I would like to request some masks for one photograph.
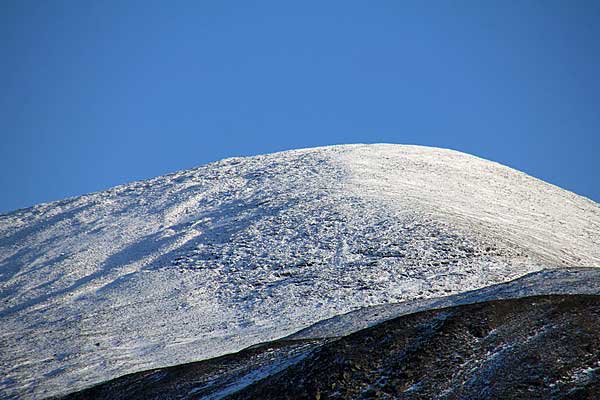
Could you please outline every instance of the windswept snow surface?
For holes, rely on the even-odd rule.
[[[386,145],[350,145],[291,151],[255,157],[228,159],[205,166],[72,199],[41,205],[0,216],[0,397],[41,397],[66,393],[131,372],[214,357],[292,333],[327,318],[366,306],[453,294],[503,282],[546,267],[600,266],[600,206],[596,203],[496,163],[453,151],[416,146]]]

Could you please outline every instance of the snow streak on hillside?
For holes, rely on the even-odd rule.
[[[77,198],[42,205],[0,216],[0,395],[13,396],[26,394],[49,395],[70,392],[129,372],[213,357],[292,333],[321,320],[365,306],[448,295],[505,281],[543,268],[565,266],[600,266],[600,205],[503,166],[454,151],[414,146],[384,145],[353,145],[300,150],[247,158],[235,158]]]

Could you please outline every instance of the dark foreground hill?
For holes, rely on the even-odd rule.
[[[277,341],[250,348],[241,352],[201,362],[131,374],[70,395],[66,399],[284,399],[596,399],[600,397],[600,296],[586,295],[552,295],[493,301],[426,311],[399,317],[340,338]]]

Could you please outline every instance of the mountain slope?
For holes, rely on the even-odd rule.
[[[504,299],[515,299],[534,296],[561,295],[573,295],[580,294],[600,296],[600,268],[580,268],[570,267],[568,268],[555,268],[534,272],[508,282],[487,286],[483,288],[459,293],[447,296],[422,299],[409,300],[398,303],[391,303],[363,308],[320,321],[285,338],[291,340],[336,337],[346,336],[360,330],[400,316],[423,311]]]
[[[359,393],[365,398],[453,398],[464,394],[465,381],[480,382],[471,387],[468,399],[490,398],[494,390],[499,398],[581,398],[586,391],[592,400],[600,395],[600,355],[592,351],[600,339],[596,329],[600,326],[600,268],[566,268],[536,272],[510,282],[444,298],[377,306],[359,310],[316,325],[285,339],[253,346],[240,352],[208,360],[131,374],[67,396],[65,400],[171,399],[272,398],[316,398],[317,391],[324,398],[360,398]],[[436,370],[418,357],[392,363],[393,357],[411,352],[424,354],[432,351],[436,356]],[[418,319],[423,329],[402,345],[398,340],[404,333],[396,328],[409,326]],[[529,358],[528,370],[519,369],[524,358]],[[532,363],[534,353],[543,353],[547,356]],[[495,383],[486,389],[480,383],[486,379]],[[549,343],[563,350],[548,352]],[[371,327],[361,331],[359,324]],[[455,320],[449,325],[449,314]],[[399,316],[398,322],[387,322]],[[478,304],[468,308],[464,304]],[[493,314],[503,308],[499,316]],[[436,389],[445,386],[444,392]],[[347,343],[341,346],[333,342]]]
[[[600,296],[547,296],[495,301],[422,312],[388,321],[327,344],[283,371],[223,398],[232,399],[428,399],[521,399],[526,400],[565,399],[597,399],[600,394],[600,356],[597,351],[600,344]]]
[[[547,267],[600,266],[600,206],[591,201],[498,164],[453,151],[415,146],[383,145],[351,145],[292,151],[256,157],[228,159],[201,167],[68,200],[45,204],[0,216],[1,352],[0,390],[6,397],[26,394],[53,395],[65,393],[130,372],[210,358],[287,335],[327,318],[365,306],[452,294],[501,282]]]

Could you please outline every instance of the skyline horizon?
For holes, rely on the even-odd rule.
[[[8,0],[0,14],[0,122],[2,141],[0,148],[0,213],[110,188],[119,184],[146,179],[233,156],[247,156],[340,143],[410,143],[456,150],[501,163],[600,203],[600,112],[600,78],[600,3],[586,0],[569,4],[558,0],[490,3],[439,1],[434,6],[411,0],[400,3],[386,0],[376,5],[340,1],[288,4],[267,0],[254,3],[205,4],[184,0],[174,4],[132,1],[80,2],[61,0],[46,3]]]
[[[378,145],[405,146],[423,147],[454,151],[462,154],[466,154],[484,160],[496,163],[546,183],[557,187],[562,190],[572,193],[600,205],[599,201],[568,189],[554,183],[515,168],[499,161],[482,157],[476,154],[468,153],[457,149],[413,143],[367,142],[357,142],[355,143],[340,143],[320,145],[309,147],[302,147],[278,150],[268,153],[262,153],[246,155],[233,155],[199,164],[189,167],[166,172],[162,174],[150,177],[132,180],[115,184],[115,185],[88,192],[42,202],[11,210],[6,211],[0,210],[0,215],[6,215],[15,212],[35,207],[40,205],[53,203],[85,196],[106,191],[120,186],[124,186],[153,179],[203,167],[215,163],[230,159],[243,158],[250,158],[288,152],[343,146]]]

